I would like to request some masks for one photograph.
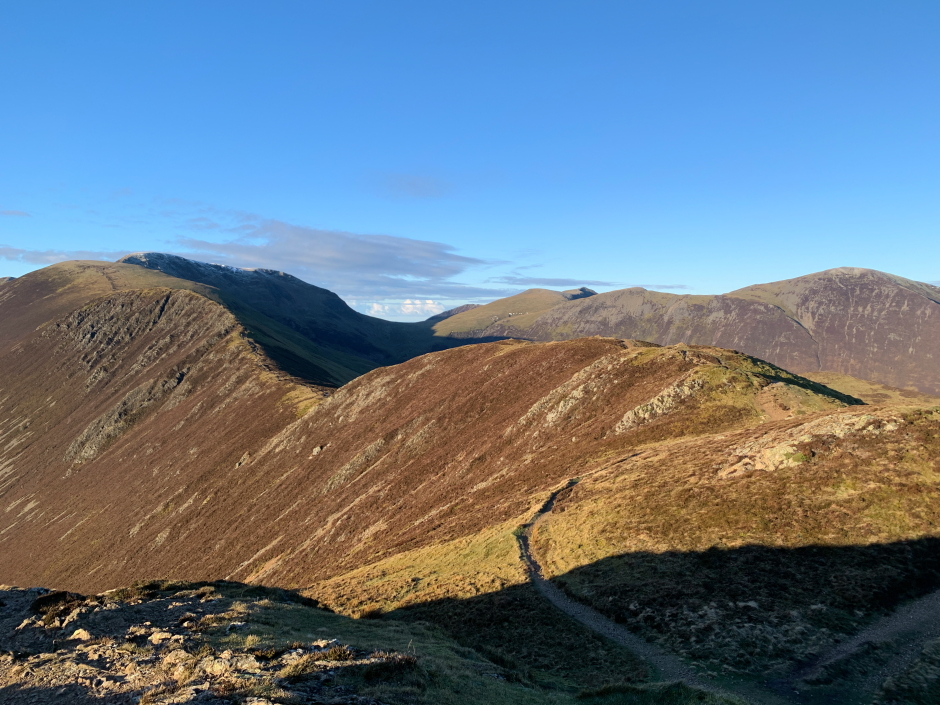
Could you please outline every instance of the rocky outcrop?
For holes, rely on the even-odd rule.
[[[669,386],[669,387],[652,399],[627,412],[614,428],[614,433],[623,433],[668,413],[694,394],[698,390],[705,386],[705,381],[690,375]]]
[[[12,705],[42,702],[69,705],[77,703],[216,703],[247,702],[259,705],[287,702],[330,702],[339,705],[377,705],[379,701],[356,694],[351,687],[338,683],[344,672],[366,674],[374,682],[415,668],[417,657],[393,651],[357,648],[327,637],[285,644],[251,635],[256,622],[269,623],[281,605],[299,613],[317,609],[316,604],[284,590],[262,590],[232,583],[187,584],[164,581],[88,596],[36,588],[22,589],[0,586],[0,701]],[[240,636],[223,646],[219,643],[228,634]]]

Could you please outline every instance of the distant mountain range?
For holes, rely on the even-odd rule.
[[[7,281],[9,293],[43,288],[42,281],[81,274],[71,288],[70,302],[83,286],[89,296],[112,289],[148,285],[196,290],[224,304],[283,371],[318,384],[338,386],[378,366],[398,363],[416,356],[461,345],[510,338],[537,341],[566,340],[593,335],[644,340],[664,345],[682,342],[736,349],[801,374],[836,373],[929,394],[940,394],[940,287],[869,269],[841,268],[767,284],[758,284],[721,295],[675,295],[636,287],[599,294],[585,287],[566,291],[534,289],[484,305],[464,305],[415,324],[394,322],[357,313],[333,293],[276,270],[238,268],[198,262],[162,253],[138,253],[122,258],[118,263],[82,262],[63,263]]]
[[[801,374],[828,371],[940,395],[940,288],[869,269],[839,268],[788,280],[751,286],[719,296],[679,295],[632,288],[575,298],[544,289],[534,289],[433,322],[436,335],[463,339],[507,337],[541,341],[565,340],[594,335],[646,340],[666,345],[682,342],[736,349]]]

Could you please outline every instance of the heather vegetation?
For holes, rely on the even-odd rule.
[[[311,345],[310,320],[290,319],[289,295],[304,293],[302,282],[261,292],[247,309],[234,293],[238,272],[202,266],[187,280],[135,264],[70,263],[3,285],[0,365],[7,371],[0,394],[0,545],[4,581],[61,588],[54,596],[11,590],[3,620],[34,599],[29,618],[15,634],[7,695],[27,702],[74,681],[68,697],[130,694],[160,704],[208,692],[220,702],[296,703],[312,698],[361,703],[790,703],[803,705],[929,702],[936,698],[940,631],[940,503],[940,409],[929,395],[831,372],[806,378],[732,349],[598,337],[540,343],[512,340],[461,346],[369,371],[338,389],[301,381],[286,372],[317,369],[328,375],[357,374],[391,353],[361,348],[354,335],[327,350]],[[611,304],[603,295],[544,291],[500,304],[516,325],[571,308],[598,314]],[[792,318],[802,315],[783,286],[731,296],[731,306],[776,306]],[[435,322],[454,326],[495,314],[493,306],[465,310]],[[203,582],[132,582],[150,574]],[[671,296],[633,293],[651,305],[666,305]],[[96,677],[75,675],[90,661],[104,663]],[[113,665],[137,674],[138,682],[109,676]],[[337,306],[328,295],[318,294],[321,313]],[[169,269],[189,266],[172,260],[144,263]],[[711,302],[689,299],[686,314]]]

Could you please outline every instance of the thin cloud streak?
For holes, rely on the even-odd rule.
[[[70,260],[85,260],[114,261],[127,254],[127,251],[92,251],[76,250],[72,251],[54,250],[29,250],[0,245],[0,259],[31,264],[48,265]]]
[[[237,235],[232,240],[218,242],[196,237],[183,237],[176,240],[176,245],[184,250],[173,254],[241,267],[257,267],[282,270],[351,299],[415,298],[423,300],[495,298],[509,294],[506,290],[471,286],[452,280],[472,267],[490,265],[490,261],[458,254],[453,247],[444,243],[384,235],[367,235],[300,226],[273,219],[263,219],[240,213],[235,224],[223,228],[220,223],[221,217],[184,221],[183,226],[189,229],[221,231]]]
[[[612,282],[593,280],[586,280],[562,278],[546,278],[530,277],[508,276],[500,276],[487,279],[487,282],[499,283],[520,286],[568,286],[573,287],[593,285],[602,286],[613,286]]]
[[[23,211],[17,210],[0,210],[0,216],[17,217],[32,217],[29,213]]]

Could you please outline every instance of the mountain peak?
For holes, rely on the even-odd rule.
[[[841,274],[853,276],[858,276],[866,274],[884,274],[882,271],[865,268],[844,266],[821,271],[817,274],[822,275],[834,275]]]
[[[118,263],[133,264],[160,271],[179,278],[194,279],[194,275],[214,277],[235,277],[249,275],[266,275],[283,277],[300,281],[294,276],[278,270],[259,268],[241,268],[223,264],[203,262],[168,253],[152,252],[140,252],[130,254],[118,260]]]
[[[560,292],[566,299],[571,300],[585,298],[596,295],[598,292],[586,287],[581,287],[573,289]]]

